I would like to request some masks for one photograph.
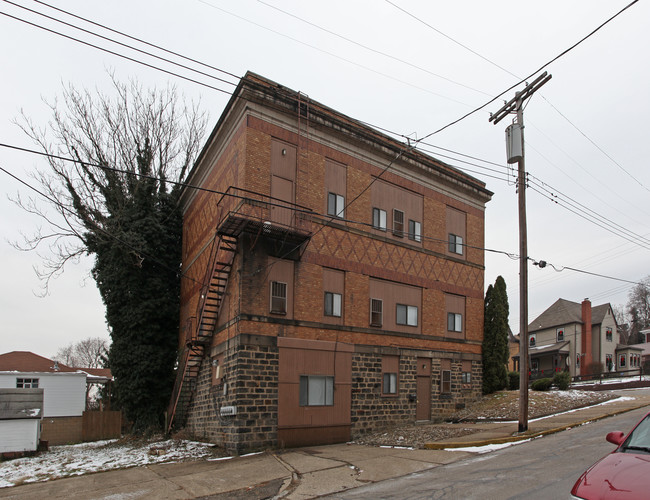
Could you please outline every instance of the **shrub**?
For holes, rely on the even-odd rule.
[[[512,372],[508,372],[508,389],[511,390],[518,390],[520,387],[520,376],[519,372],[515,371],[510,371]]]
[[[553,384],[559,388],[557,389],[564,391],[568,389],[570,385],[571,381],[571,374],[567,371],[559,372],[554,375],[553,380]]]
[[[532,390],[539,391],[548,391],[552,385],[553,381],[551,378],[544,378],[533,381],[531,385]]]

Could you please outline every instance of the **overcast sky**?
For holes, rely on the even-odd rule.
[[[515,1],[324,1],[238,0],[133,1],[51,0],[51,5],[242,77],[250,69],[354,118],[415,139],[428,135],[492,99],[565,51],[627,5],[629,0]],[[546,68],[553,78],[528,103],[525,109],[526,169],[531,177],[528,199],[529,257],[553,264],[541,269],[530,264],[529,317],[531,321],[559,297],[575,301],[590,298],[593,303],[625,304],[632,284],[592,274],[634,281],[650,274],[650,174],[647,157],[649,95],[650,1],[640,1]],[[0,143],[28,147],[34,146],[12,122],[22,110],[43,128],[51,117],[43,100],[53,101],[68,81],[79,88],[108,90],[107,69],[114,70],[119,79],[136,78],[146,86],[173,84],[190,99],[199,100],[210,116],[210,128],[216,123],[234,86],[195,74],[35,15],[7,2],[0,3],[0,69]],[[0,255],[4,270],[0,286],[0,352],[27,350],[49,357],[63,346],[90,336],[108,337],[100,296],[89,274],[91,259],[68,265],[44,298],[33,268],[43,262],[36,252],[19,252],[9,244],[35,232],[44,222],[14,207],[7,196],[31,196],[28,189],[0,171]],[[488,116],[514,95],[514,88],[480,111],[426,139],[422,149],[484,181],[494,194],[486,209],[486,248],[499,252],[486,252],[486,286],[502,274],[508,284],[511,329],[519,331],[518,238],[517,194],[506,164],[504,131],[510,117],[493,126]],[[223,89],[224,93],[133,62],[10,18],[6,13]],[[0,147],[0,167],[25,180],[43,161],[36,156]],[[35,1],[14,0],[18,4],[114,38],[119,36],[78,20]],[[198,67],[210,75],[223,76],[213,69]]]

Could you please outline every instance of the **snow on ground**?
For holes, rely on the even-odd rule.
[[[44,481],[94,472],[165,462],[183,461],[214,456],[214,444],[183,440],[171,440],[150,442],[110,440],[63,446],[53,446],[47,451],[34,456],[0,462],[0,488],[15,486],[21,484]]]

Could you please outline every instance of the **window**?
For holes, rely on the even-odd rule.
[[[382,390],[383,394],[397,394],[397,373],[383,373],[383,388]]]
[[[606,341],[611,342],[613,341],[612,327],[608,327],[606,331]]]
[[[370,310],[370,326],[382,327],[383,305],[382,300],[378,299],[371,299]]]
[[[447,320],[448,324],[447,326],[447,330],[453,332],[462,332],[462,314],[456,313],[451,313],[451,312],[447,314]]]
[[[463,254],[463,237],[449,233],[449,252],[461,255]]]
[[[393,235],[399,237],[403,237],[404,233],[404,212],[396,209],[393,209]]]
[[[613,367],[613,355],[611,354],[606,354],[606,369],[609,371],[611,371]]]
[[[537,373],[539,369],[539,360],[537,359],[532,359],[531,362],[531,370],[533,373]]]
[[[625,354],[621,354],[619,360],[619,366],[621,367],[625,367],[626,365],[626,356]]]
[[[378,208],[373,208],[373,228],[378,229],[385,231],[387,227],[386,224],[386,211]]]
[[[341,313],[342,295],[337,293],[325,292],[324,314],[327,316],[341,317]]]
[[[37,378],[17,378],[16,383],[16,388],[38,388],[39,386],[39,379]]]
[[[559,328],[556,330],[556,334],[557,342],[561,342],[564,341],[564,332],[563,328]]]
[[[415,241],[420,242],[421,240],[421,223],[413,220],[409,220],[409,225],[408,238]]]
[[[396,308],[396,323],[400,325],[417,326],[418,322],[418,310],[417,306],[412,306],[400,304],[397,304]]]
[[[333,406],[334,377],[330,376],[317,376],[311,375],[309,376],[300,376],[299,395],[299,402],[300,406]]]
[[[576,357],[576,367],[580,367],[580,354],[577,354]]]
[[[442,371],[441,382],[441,393],[444,394],[450,394],[451,392],[451,370],[444,370]]]
[[[272,281],[271,284],[271,297],[270,312],[276,314],[286,314],[287,294],[287,284],[282,282]]]
[[[529,337],[529,346],[531,347],[535,347],[536,345],[536,334],[531,334]]]
[[[471,383],[471,379],[472,361],[462,361],[462,365],[461,380],[462,383],[465,388],[469,388]]]
[[[327,214],[337,217],[342,218],[344,217],[344,210],[345,204],[343,196],[329,192],[328,197]]]

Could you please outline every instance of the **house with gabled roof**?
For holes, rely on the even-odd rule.
[[[594,307],[587,298],[579,303],[560,298],[528,325],[528,348],[530,360],[529,368],[532,378],[547,377],[561,371],[569,371],[572,377],[584,376],[594,373],[618,371],[627,372],[638,369],[641,362],[640,350],[634,347],[620,344],[620,340],[616,321],[611,304],[605,303]],[[512,358],[518,363],[518,354]]]
[[[43,389],[41,439],[51,444],[60,444],[82,441],[82,418],[86,403],[87,374],[77,369],[69,367],[61,363],[27,351],[14,351],[0,354],[0,388],[13,389]]]

